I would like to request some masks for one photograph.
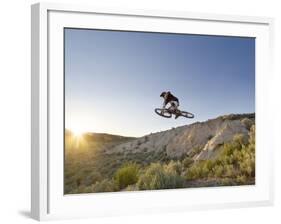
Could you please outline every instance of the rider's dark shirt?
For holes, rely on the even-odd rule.
[[[165,97],[164,103],[167,104],[172,101],[174,101],[179,102],[178,98],[171,94],[172,93],[167,93],[167,95]]]

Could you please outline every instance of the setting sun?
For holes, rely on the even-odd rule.
[[[85,132],[83,130],[79,129],[73,129],[71,130],[74,136],[74,137],[79,138],[81,138]]]
[[[71,133],[73,138],[78,139],[80,139],[84,137],[82,136],[86,133],[87,133],[86,129],[80,125],[76,125],[72,124],[69,128],[66,129],[70,130]]]
[[[88,133],[82,129],[77,128],[73,128],[71,129],[67,129],[65,130],[69,130],[68,135],[66,135],[66,137],[67,147],[72,149],[72,151],[74,150],[78,151],[76,150],[82,151],[80,150],[85,150],[87,146],[87,142],[85,138],[85,134]]]

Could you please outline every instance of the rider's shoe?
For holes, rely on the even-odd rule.
[[[175,111],[175,119],[176,119],[180,116],[180,112],[177,108]]]

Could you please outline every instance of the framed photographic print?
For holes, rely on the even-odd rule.
[[[98,9],[89,7],[40,3],[32,6],[32,206],[32,217],[39,220],[66,218],[91,217],[213,208],[269,205],[273,202],[272,135],[266,130],[271,121],[270,111],[271,59],[273,19],[269,18],[248,17],[179,12]]]

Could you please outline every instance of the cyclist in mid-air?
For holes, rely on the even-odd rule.
[[[181,115],[178,112],[179,102],[178,98],[173,95],[170,91],[166,91],[168,92],[162,92],[160,96],[161,98],[162,96],[164,100],[163,105],[163,109],[167,109],[175,112],[176,113],[175,118],[176,119]],[[170,107],[168,108],[166,108],[167,103],[168,104],[170,104]]]

